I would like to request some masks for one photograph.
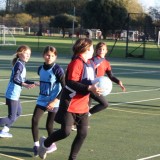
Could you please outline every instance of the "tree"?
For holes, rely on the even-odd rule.
[[[160,12],[159,8],[155,8],[151,7],[149,9],[149,14],[154,18],[152,19],[156,19],[160,20]]]
[[[129,13],[143,13],[144,12],[142,6],[138,0],[121,0],[122,3]],[[134,15],[133,16],[134,18]]]
[[[19,26],[24,26],[22,27],[28,26],[28,25],[32,18],[29,14],[22,13],[20,14],[16,14],[14,18],[15,22],[16,20],[16,25]],[[23,17],[23,18],[22,19],[22,17]]]
[[[156,8],[150,7],[149,10],[149,15],[152,17],[154,26],[155,31],[154,29],[155,40],[158,41],[158,36],[160,29],[160,12],[159,7],[154,7]]]
[[[112,30],[113,31],[120,28],[127,15],[127,11],[121,1],[99,0],[100,1],[95,0],[91,0],[93,1],[88,2],[82,16],[83,22],[83,24],[85,28],[96,28],[101,30],[104,38],[105,39],[108,32],[108,31]]]
[[[74,16],[66,14],[60,14],[56,16],[55,17],[50,19],[50,27],[55,27],[63,29],[62,30],[63,38],[65,37],[65,28],[71,28],[73,23],[74,18],[75,19]],[[78,22],[75,20],[75,27],[78,26]]]

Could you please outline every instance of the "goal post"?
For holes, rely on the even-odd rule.
[[[16,40],[9,28],[3,25],[0,25],[0,46],[7,45],[16,45]]]
[[[158,33],[158,47],[160,44],[160,30]]]

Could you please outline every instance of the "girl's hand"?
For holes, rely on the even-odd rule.
[[[98,87],[97,86],[97,85],[99,82],[96,83],[91,85],[89,85],[88,90],[89,91],[94,92],[92,93],[96,94],[100,96],[103,92],[103,89]]]
[[[122,82],[120,80],[119,84],[123,92],[125,92],[126,91],[125,87],[124,87]]]
[[[40,83],[38,82],[34,82],[35,86],[40,86]]]
[[[60,100],[56,98],[57,99],[55,99],[49,103],[48,103],[47,107],[46,107],[48,111],[54,110],[53,109],[58,101]]]
[[[31,89],[35,87],[37,85],[33,84],[22,83],[22,86],[28,89]]]

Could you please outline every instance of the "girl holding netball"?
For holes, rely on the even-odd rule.
[[[115,82],[117,84],[121,87],[122,91],[125,91],[125,88],[122,82],[123,81],[121,81],[113,75],[112,70],[110,63],[105,57],[108,51],[106,43],[102,42],[100,42],[96,45],[95,50],[96,55],[92,57],[91,62],[92,60],[95,65],[95,69],[96,77],[99,77],[107,75],[111,81]],[[89,116],[90,116],[107,108],[109,104],[108,103],[105,96],[101,95],[103,94],[97,96],[97,95],[92,92],[90,94],[89,107],[90,105]],[[97,102],[99,103],[92,107],[91,108],[92,100],[93,99]],[[72,128],[73,131],[76,131],[77,129],[75,125],[73,125]],[[73,55],[72,59],[74,59],[76,56],[77,55]]]

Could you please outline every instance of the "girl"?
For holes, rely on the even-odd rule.
[[[38,156],[39,141],[38,134],[38,126],[40,119],[46,110],[47,112],[48,110],[48,115],[46,123],[46,128],[48,133],[48,137],[53,131],[53,126],[54,120],[59,104],[59,100],[61,95],[61,91],[65,84],[64,72],[62,68],[57,64],[55,63],[57,56],[57,52],[55,48],[51,46],[47,46],[44,50],[43,55],[44,61],[45,61],[43,65],[39,67],[38,72],[39,77],[40,75],[40,92],[38,97],[36,106],[33,114],[32,121],[32,132],[34,143],[33,151],[35,156]],[[53,151],[56,150],[56,145],[53,143],[47,151],[48,153]]]
[[[15,56],[12,61],[13,69],[12,67],[12,72],[11,74],[9,83],[7,88],[6,91],[5,98],[6,96],[6,105],[8,105],[8,117],[2,118],[0,118],[0,125],[4,126],[2,130],[0,132],[0,137],[5,138],[11,138],[12,136],[13,135],[9,133],[10,128],[20,115],[21,115],[22,109],[19,98],[23,87],[30,89],[31,88],[35,87],[35,86],[34,82],[29,81],[25,79],[26,77],[26,69],[25,64],[30,58],[31,53],[31,49],[27,46],[25,45],[21,45],[17,50]]]
[[[99,42],[96,46],[95,50],[96,54],[91,60],[95,64],[96,72],[96,77],[100,77],[105,75],[106,74],[110,79],[121,87],[122,91],[125,91],[125,87],[124,87],[122,82],[113,75],[110,63],[105,58],[106,55],[108,51],[107,46],[104,42]],[[102,95],[96,95],[91,92],[90,96],[89,105],[90,106],[89,115],[90,116],[107,108],[108,106],[108,102],[104,96]],[[92,99],[93,99],[98,102],[98,104],[91,108]],[[75,125],[73,125],[72,128],[73,131],[76,131],[77,129]],[[75,54],[72,58],[73,59],[75,58]]]
[[[46,139],[43,137],[40,138],[40,143],[39,154],[40,158],[44,159],[46,158],[47,148],[51,146],[51,144],[55,142],[63,139],[67,137],[68,137],[71,132],[71,128],[73,123],[75,123],[77,127],[77,134],[72,144],[70,154],[68,160],[76,160],[77,155],[87,135],[88,125],[88,114],[89,108],[88,104],[89,100],[89,94],[92,90],[95,94],[100,94],[102,91],[102,89],[96,87],[96,83],[92,85],[91,81],[94,80],[95,76],[94,65],[88,61],[93,55],[93,45],[91,40],[87,38],[81,38],[83,39],[78,39],[73,46],[72,50],[73,50],[75,57],[70,63],[67,68],[66,75],[66,85],[63,91],[60,102],[60,106],[58,111],[56,115],[56,121],[60,123],[61,123],[61,129],[54,132]]]
[[[104,42],[99,42],[96,46],[95,51],[96,49],[96,54],[92,59],[94,63],[96,66],[96,75],[97,77],[104,76],[106,73],[110,79],[121,87],[122,91],[126,92],[125,91],[125,87],[123,85],[122,81],[121,81],[114,76],[112,72],[111,66],[109,62],[109,61],[106,60],[105,57],[108,51],[107,46]],[[108,107],[108,103],[104,96],[101,95],[99,96],[96,95],[94,94],[92,92],[90,97],[96,101],[100,103],[96,105],[89,110],[89,116],[91,116],[91,115],[96,113]],[[90,107],[91,105],[91,98],[90,100]]]

